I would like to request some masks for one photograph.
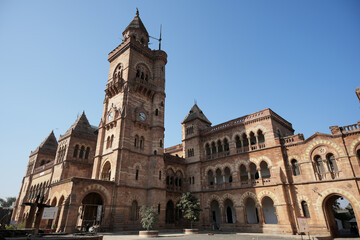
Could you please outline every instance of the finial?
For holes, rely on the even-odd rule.
[[[194,99],[194,105],[197,105],[197,101],[198,100]]]
[[[136,16],[139,16],[139,11],[137,7],[136,10]]]

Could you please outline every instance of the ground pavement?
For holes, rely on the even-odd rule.
[[[295,239],[299,240],[300,239],[307,240],[312,239],[310,240],[321,239],[331,239],[329,238],[319,238],[311,236],[310,237],[306,236],[285,235],[263,234],[237,233],[217,233],[203,232],[203,233],[192,235],[186,235],[182,233],[160,233],[158,238],[154,239],[165,240],[276,240]],[[99,233],[104,236],[102,240],[122,240],[144,239],[135,234],[111,233]],[[348,240],[360,240],[360,238],[345,238]],[[336,238],[336,240],[344,240],[341,238]]]

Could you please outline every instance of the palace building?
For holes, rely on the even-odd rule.
[[[115,231],[140,229],[139,208],[144,205],[153,205],[159,213],[158,228],[183,228],[187,224],[176,205],[182,193],[191,192],[200,199],[202,209],[200,221],[196,223],[198,228],[228,231],[295,234],[299,233],[297,217],[307,218],[311,234],[341,236],[345,230],[339,226],[336,212],[333,208],[334,201],[340,198],[348,200],[354,213],[353,230],[360,224],[360,122],[347,126],[330,126],[331,134],[317,133],[306,139],[302,134],[295,134],[292,124],[269,108],[214,126],[195,103],[182,123],[182,144],[164,149],[165,73],[167,54],[161,50],[152,50],[148,47],[149,35],[137,12],[136,16],[123,32],[123,42],[107,55],[110,65],[101,121],[98,127],[91,126],[84,112],[67,131],[57,139],[53,132],[30,154],[27,168],[12,217],[12,221],[23,222],[31,228],[36,215],[36,207],[28,205],[39,201],[59,208],[55,220],[41,220],[40,229],[54,228],[58,231],[70,233],[96,224],[103,231]]]

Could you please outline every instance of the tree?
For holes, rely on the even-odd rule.
[[[158,220],[158,215],[155,211],[154,207],[152,206],[150,207],[146,206],[142,206],[140,209],[140,214],[142,227],[148,231],[153,228],[153,227],[156,223]]]
[[[191,229],[192,227],[194,222],[199,221],[200,216],[200,212],[203,210],[200,207],[200,200],[198,199],[193,195],[189,192],[185,193],[183,193],[179,202],[177,205],[177,207],[179,207],[183,213],[184,218],[185,218],[190,221],[191,225]]]
[[[7,197],[6,200],[5,200],[1,198],[0,199],[0,205],[3,207],[11,207],[14,201],[15,203],[16,199],[15,197]]]

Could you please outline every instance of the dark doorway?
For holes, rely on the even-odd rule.
[[[171,224],[175,223],[174,222],[174,204],[171,200],[169,201],[168,202],[166,206],[166,223]]]
[[[359,232],[353,208],[349,201],[344,197],[336,194],[328,196],[324,201],[323,206],[324,212],[328,227],[332,236],[335,237],[349,238],[354,237],[359,237]]]
[[[82,201],[81,209],[82,227],[83,230],[87,230],[92,226],[96,225],[100,225],[103,209],[103,201],[101,196],[97,193],[92,192],[86,195]]]

